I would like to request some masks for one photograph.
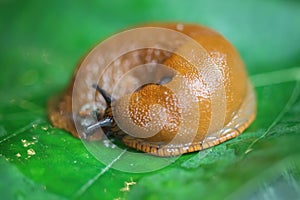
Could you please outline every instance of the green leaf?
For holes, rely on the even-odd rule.
[[[274,0],[258,1],[241,1],[193,0],[189,1],[171,0],[161,1],[157,0],[93,1],[78,3],[66,1],[0,1],[0,68],[0,173],[1,177],[0,188],[1,199],[179,199],[263,199],[295,199],[300,197],[299,181],[300,177],[300,147],[298,143],[300,136],[300,8],[299,2]],[[147,173],[128,173],[116,170],[114,167],[122,164],[122,151],[115,155],[102,144],[107,156],[107,163],[101,163],[88,151],[80,140],[74,138],[62,130],[52,127],[47,117],[46,105],[48,98],[62,90],[69,80],[78,61],[91,47],[112,34],[125,28],[150,21],[179,21],[199,23],[213,28],[225,35],[236,47],[245,61],[251,79],[255,87],[258,105],[258,114],[254,123],[239,137],[207,150],[182,156],[163,169]],[[152,167],[158,164],[160,158],[145,158],[138,163]]]

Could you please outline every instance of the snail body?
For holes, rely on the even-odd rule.
[[[212,30],[198,25],[169,23],[171,24],[156,24],[150,26],[177,31],[191,38],[202,47],[198,50],[193,48],[193,43],[186,42],[177,46],[174,53],[170,53],[164,50],[158,50],[152,51],[146,48],[131,52],[118,59],[110,65],[118,64],[118,70],[107,70],[97,84],[96,91],[80,89],[81,84],[76,85],[76,91],[74,82],[76,75],[80,70],[78,69],[65,93],[56,101],[51,101],[49,105],[50,118],[54,126],[65,129],[77,137],[86,137],[90,139],[102,138],[101,134],[89,134],[82,136],[74,126],[74,113],[72,112],[72,95],[82,99],[76,115],[87,115],[96,109],[101,113],[97,115],[97,126],[91,127],[102,127],[105,131],[116,135],[126,146],[158,156],[170,156],[197,151],[211,147],[233,138],[242,133],[255,118],[256,106],[254,91],[247,77],[243,62],[235,49],[224,37]],[[132,90],[128,93],[116,94],[116,99],[112,98],[114,80],[120,79],[128,69],[134,69],[138,64],[153,63],[153,62],[162,64],[170,70],[165,76],[162,72],[155,73],[159,78]],[[133,76],[121,86],[127,89],[137,76]],[[83,105],[89,105],[90,100],[95,100],[101,104],[94,104],[83,112]],[[87,99],[87,93],[97,93],[94,99]],[[85,70],[86,78],[92,73]],[[116,74],[120,75],[115,79]],[[69,116],[73,113],[73,118]]]

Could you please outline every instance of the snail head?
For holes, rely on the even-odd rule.
[[[97,117],[99,121],[95,123],[86,127],[85,135],[89,135],[93,134],[94,130],[101,128],[105,130],[106,132],[111,133],[119,131],[120,129],[117,124],[113,116],[112,107],[112,103],[114,100],[109,93],[100,87],[96,84],[91,85],[102,95],[105,101],[107,106],[102,117]],[[150,83],[150,84],[161,85],[165,84],[171,81],[173,77],[169,76],[165,76],[155,83]],[[136,90],[139,90],[149,84],[147,84],[145,85]]]

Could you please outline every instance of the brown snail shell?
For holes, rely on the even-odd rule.
[[[189,53],[191,46],[188,42],[176,49],[176,55],[162,50],[154,51],[147,49],[141,49],[134,52],[130,52],[117,60],[118,66],[124,66],[115,70],[111,70],[97,83],[109,93],[113,92],[111,86],[120,78],[113,74],[123,74],[133,66],[151,62],[162,63],[177,72],[170,81],[164,84],[148,84],[129,94],[120,96],[112,105],[112,114],[117,115],[116,120],[122,131],[118,133],[119,138],[125,145],[141,151],[160,156],[166,156],[177,155],[201,150],[218,144],[235,137],[242,133],[255,118],[256,108],[255,95],[247,76],[243,62],[235,49],[224,37],[212,30],[202,26],[190,24],[180,24],[180,29],[176,23],[169,23],[165,24],[156,24],[150,26],[165,28],[178,31],[192,38],[206,50],[208,62],[213,62],[220,74],[220,78],[214,78],[209,83],[204,81],[205,77],[209,77],[211,73],[202,62],[197,66],[183,58],[180,54],[190,55],[190,59],[197,59],[197,52]],[[52,99],[49,104],[49,115],[53,125],[71,132],[76,137],[80,137],[74,123],[72,112],[72,97],[74,82],[78,69],[64,94],[57,99]],[[186,84],[191,85],[193,89],[186,97],[186,104],[190,105],[185,116],[181,110],[182,98],[175,94],[178,87],[184,85],[179,77],[184,77]],[[81,85],[77,85],[77,97],[88,103],[89,101],[84,94],[96,91],[80,89]],[[96,101],[102,102],[97,109],[104,114],[105,104],[100,96]],[[93,134],[89,139],[101,138],[101,134]],[[189,130],[196,130],[195,134],[191,135]],[[88,77],[90,72],[86,71],[84,77]],[[83,111],[77,115],[86,115]],[[88,108],[87,115],[91,112]],[[165,113],[164,117],[160,113]]]

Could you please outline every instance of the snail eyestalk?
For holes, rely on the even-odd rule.
[[[96,84],[93,84],[92,87],[96,89],[103,97],[108,107],[109,105],[110,107],[112,100],[112,99],[111,95],[106,92],[106,91],[101,88]]]

